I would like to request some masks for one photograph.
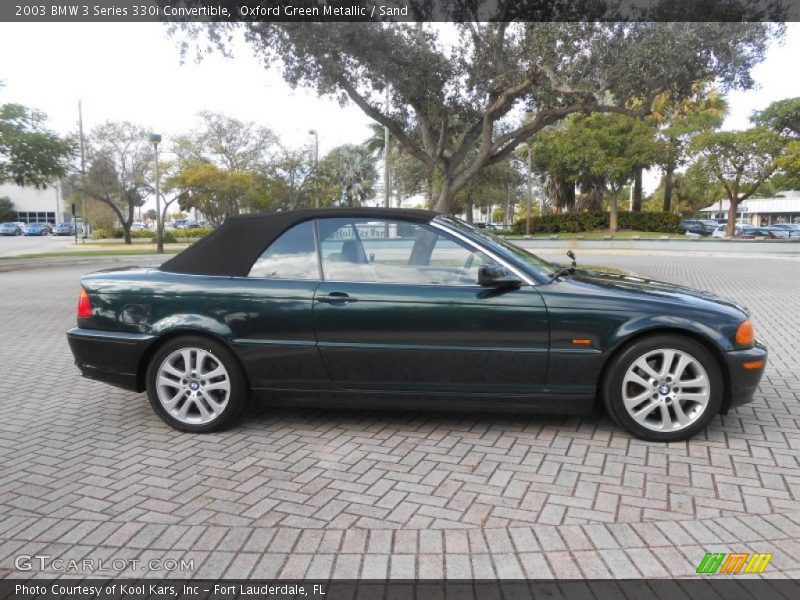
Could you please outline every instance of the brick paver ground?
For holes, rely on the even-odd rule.
[[[663,445],[638,441],[602,417],[572,418],[511,415],[274,409],[265,405],[251,406],[235,429],[211,435],[180,434],[163,424],[150,409],[146,397],[80,378],[62,332],[73,324],[78,277],[86,266],[0,273],[0,360],[4,376],[0,405],[0,576],[40,575],[15,571],[14,558],[21,554],[46,554],[67,559],[194,559],[193,572],[173,571],[172,576],[398,578],[634,577],[691,575],[706,551],[755,551],[775,553],[766,575],[800,577],[800,260],[629,254],[577,257],[736,297],[750,306],[757,333],[770,347],[770,363],[755,402],[714,420],[707,432],[686,443]]]

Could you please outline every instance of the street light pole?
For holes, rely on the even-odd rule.
[[[308,134],[314,136],[315,141],[314,150],[314,171],[315,181],[318,174],[319,150],[319,140],[318,131],[311,129]],[[315,208],[320,208],[320,201],[319,194],[316,184],[315,187]]]
[[[158,156],[158,145],[161,141],[161,135],[154,133],[150,135],[149,140],[153,145],[155,158],[155,183],[156,205],[156,242],[157,244],[156,251],[159,255],[164,253],[163,240],[163,232],[161,222],[160,193],[160,176]]]

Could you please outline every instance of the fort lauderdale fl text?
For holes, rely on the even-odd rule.
[[[70,596],[74,598],[96,598],[102,594],[108,595],[139,596],[149,595],[168,596],[196,596],[210,593],[216,596],[231,597],[253,596],[261,598],[265,596],[309,597],[322,597],[326,595],[325,587],[319,584],[307,585],[285,583],[219,584],[193,584],[169,585],[162,583],[148,584],[144,583],[126,584],[111,583],[103,585],[88,585],[80,583],[73,584],[59,582],[46,585],[22,583],[15,585],[15,594],[19,596],[31,597],[48,593],[59,596]]]

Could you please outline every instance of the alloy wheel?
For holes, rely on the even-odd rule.
[[[162,362],[156,374],[156,391],[159,402],[170,415],[182,423],[191,424],[207,424],[217,419],[224,411],[230,398],[231,386],[229,374],[220,360],[211,353],[198,347],[185,347],[170,353]]]
[[[711,384],[707,372],[698,359],[683,350],[661,348],[647,352],[634,361],[627,370],[622,382],[622,397],[625,408],[629,414],[636,422],[650,430],[661,432],[679,431],[686,428],[697,421],[703,414],[709,402],[711,393]]]

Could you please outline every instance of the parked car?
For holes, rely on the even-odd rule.
[[[70,236],[74,235],[74,230],[72,224],[69,222],[63,222],[56,225],[53,229],[53,235],[58,236]]]
[[[681,222],[680,226],[683,228],[685,233],[693,233],[705,237],[712,235],[713,233],[719,225],[718,221],[711,219],[688,219]]]
[[[751,401],[766,363],[766,348],[755,340],[746,309],[737,302],[693,289],[635,277],[561,267],[458,220],[427,211],[363,208],[296,211],[229,218],[217,231],[156,268],[100,272],[82,277],[77,326],[66,333],[80,371],[86,376],[137,391],[147,391],[152,407],[165,422],[180,430],[198,432],[221,429],[233,423],[249,396],[271,396],[276,403],[320,403],[370,407],[449,408],[462,411],[511,410],[589,414],[600,402],[616,422],[641,438],[664,442],[686,439],[706,427],[715,414]]]
[[[739,238],[753,238],[755,235],[756,228],[751,225],[737,223],[734,227],[734,237]],[[711,235],[716,238],[725,238],[727,233],[727,223],[723,223],[718,225]]]
[[[21,229],[23,236],[26,230],[27,226],[27,225],[25,222],[13,222]]]
[[[130,230],[133,231],[142,231],[146,230],[146,226],[144,223],[140,222],[135,222],[131,224]]]
[[[176,229],[180,229],[184,228],[189,219],[177,219],[172,222],[172,228]]]
[[[50,235],[52,231],[51,225],[46,222],[36,222],[32,223],[28,223],[25,230],[24,235],[27,236],[41,236]]]
[[[21,229],[17,223],[10,222],[0,224],[0,235],[5,236],[18,236],[23,234],[23,230]]]

